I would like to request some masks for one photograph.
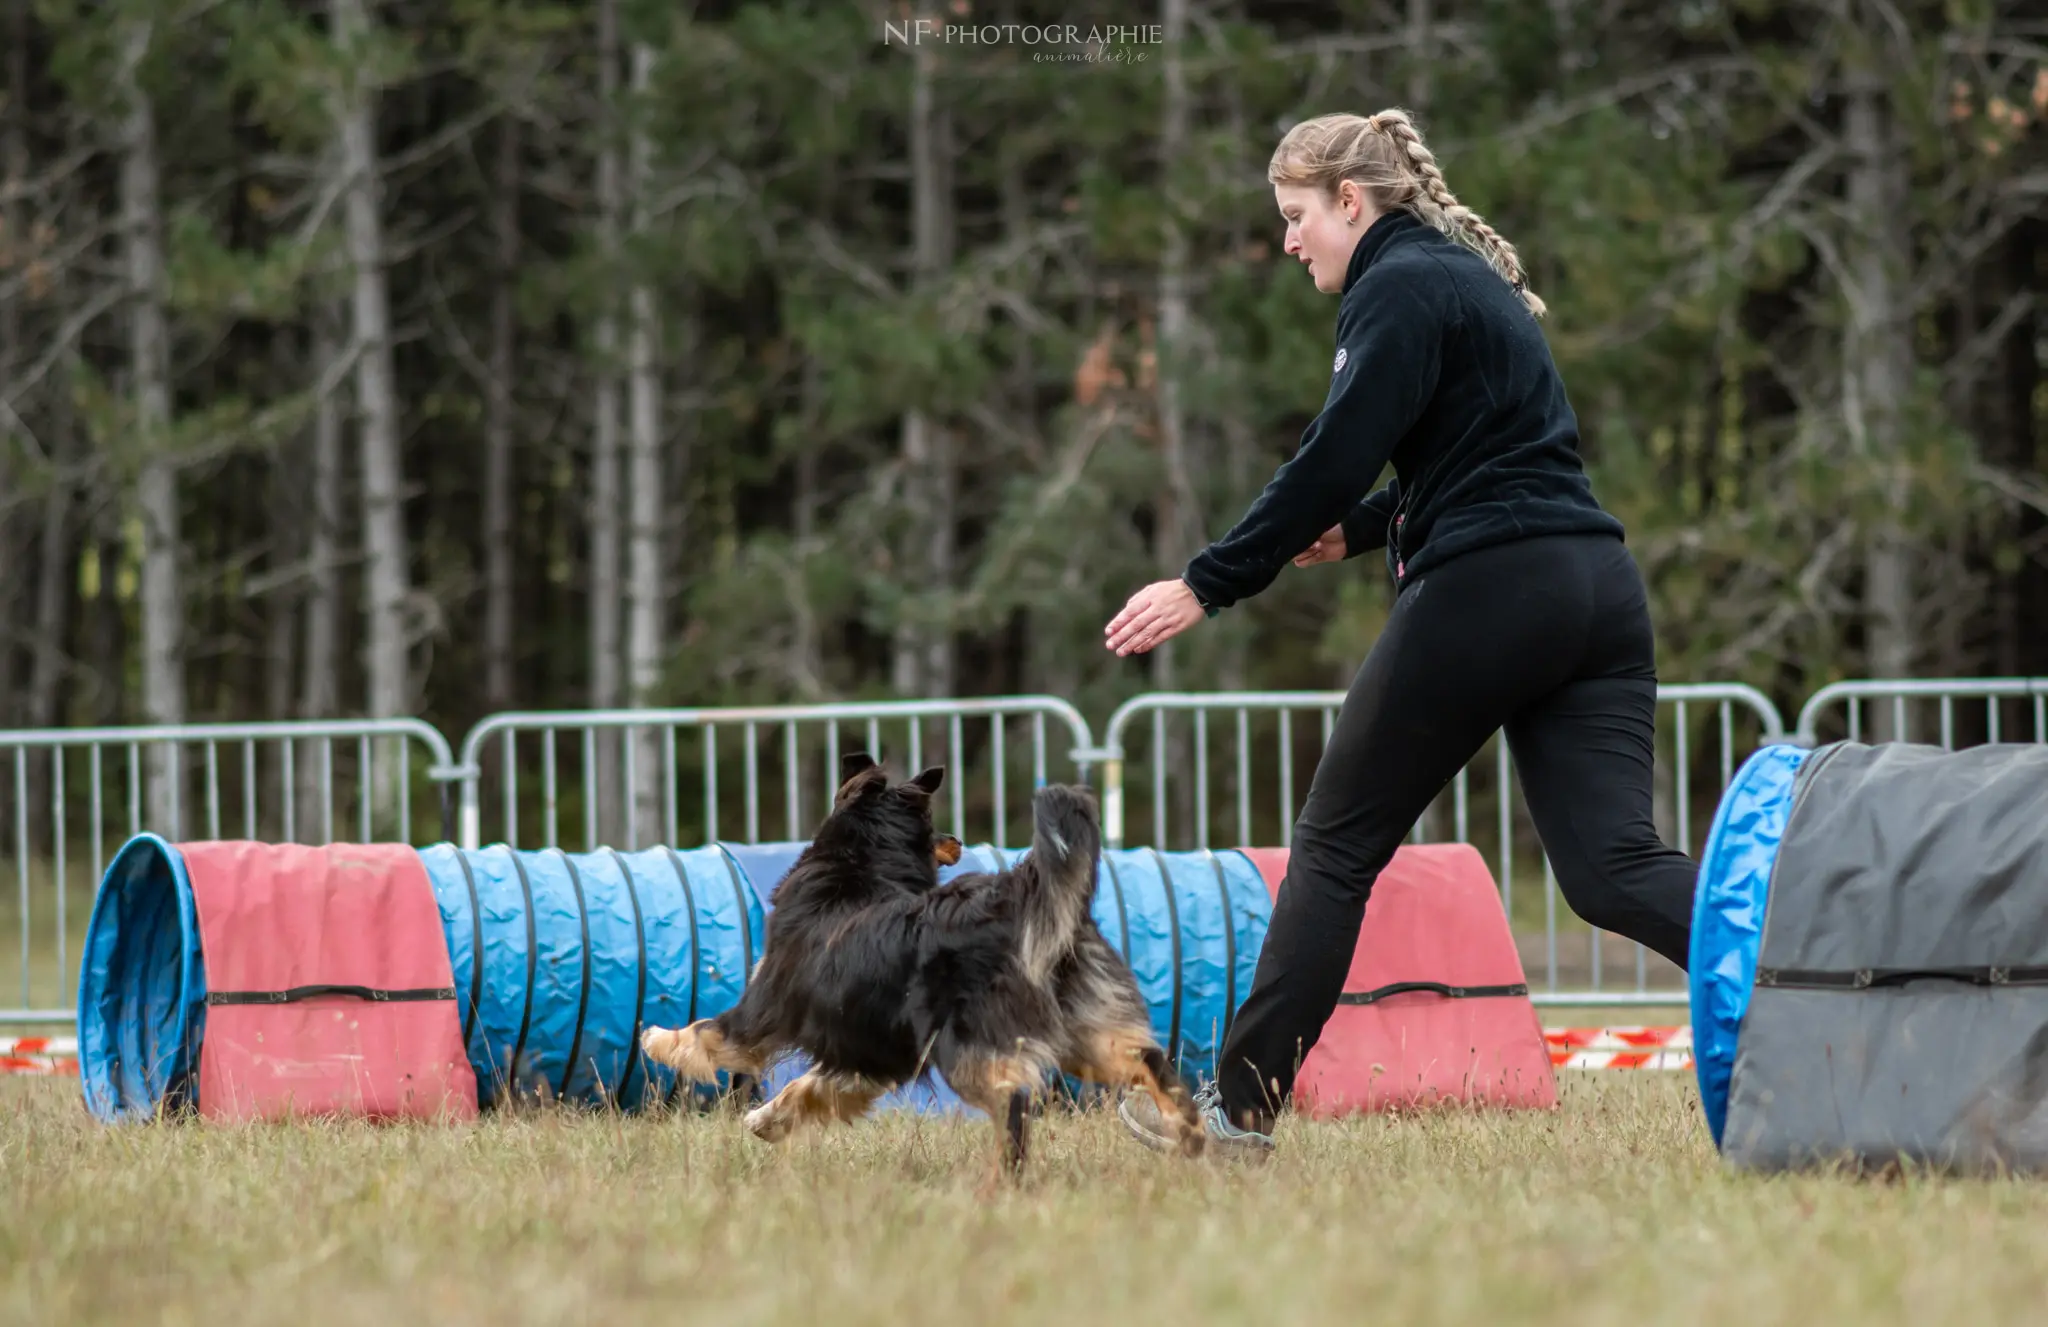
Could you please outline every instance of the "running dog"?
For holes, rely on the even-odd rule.
[[[1057,1072],[1114,1088],[1143,1090],[1154,1099],[1182,1155],[1200,1155],[1205,1137],[1191,1099],[1154,1035],[1136,978],[1096,927],[1090,912],[1102,839],[1095,802],[1087,788],[1055,785],[1035,794],[1033,848],[1011,870],[963,875],[939,888],[937,866],[959,860],[959,842],[933,829],[931,800],[944,779],[941,767],[896,784],[870,756],[848,756],[831,810],[776,892],[760,964],[735,1007],[681,1029],[648,1028],[641,1039],[645,1054],[690,1081],[713,1082],[718,1071],[759,1076],[775,1054],[792,1047],[810,1056],[815,1066],[746,1117],[749,1129],[764,1140],[780,1140],[805,1123],[855,1120],[885,1093],[935,1066],[964,1101],[986,1112],[998,1128],[1000,1164],[1014,1176],[1026,1161],[1028,1112]]]

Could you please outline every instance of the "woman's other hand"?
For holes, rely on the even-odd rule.
[[[1342,560],[1346,553],[1346,541],[1341,523],[1327,531],[1308,548],[1292,560],[1297,567],[1307,567],[1321,563]]]
[[[1206,613],[1185,581],[1176,578],[1150,584],[1135,593],[1105,629],[1106,646],[1120,656],[1146,652],[1204,619]]]

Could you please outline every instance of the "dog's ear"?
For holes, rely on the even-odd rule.
[[[920,773],[911,781],[913,785],[921,789],[928,795],[935,795],[944,780],[944,766],[933,766]]]
[[[864,752],[847,755],[842,762],[842,781],[834,797],[834,810],[843,810],[866,796],[879,791],[886,786],[886,775],[881,766]]]

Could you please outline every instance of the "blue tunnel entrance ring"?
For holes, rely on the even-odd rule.
[[[1705,1116],[1717,1146],[1721,1143],[1740,1030],[1753,989],[1772,872],[1794,801],[1798,774],[1810,754],[1802,748],[1779,744],[1763,747],[1747,759],[1722,797],[1701,858],[1688,960],[1688,977],[1695,1066]]]
[[[106,869],[91,913],[82,954],[78,1011],[79,1062],[84,1101],[92,1116],[106,1122],[146,1119],[196,1103],[198,1052],[204,1029],[206,985],[196,908],[183,857],[175,846],[153,833],[131,838]]]

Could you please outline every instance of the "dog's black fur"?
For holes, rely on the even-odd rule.
[[[959,842],[933,829],[931,800],[944,778],[938,767],[895,785],[869,756],[848,756],[832,810],[776,892],[761,963],[734,1008],[682,1030],[650,1029],[642,1039],[647,1055],[703,1082],[722,1070],[756,1075],[773,1055],[792,1047],[811,1056],[816,1066],[748,1118],[763,1137],[780,1137],[808,1118],[854,1119],[879,1096],[933,1066],[964,1099],[996,1120],[1012,1168],[1024,1160],[1026,1107],[1060,1069],[1080,1079],[1149,1091],[1179,1132],[1183,1151],[1199,1152],[1203,1138],[1187,1094],[1150,1030],[1149,1017],[1133,974],[1097,930],[1090,912],[1102,839],[1092,794],[1080,787],[1050,786],[1034,797],[1034,846],[1011,870],[963,875],[938,889],[938,864],[958,860]]]

